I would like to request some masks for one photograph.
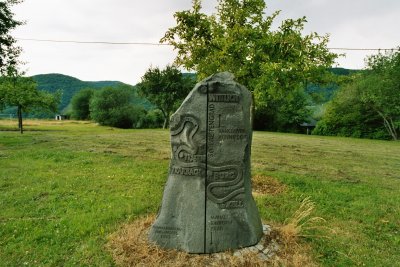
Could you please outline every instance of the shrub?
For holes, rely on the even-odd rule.
[[[86,120],[90,119],[90,112],[89,107],[90,101],[94,94],[94,90],[90,88],[89,88],[78,91],[72,98],[71,101],[71,107],[72,111],[71,114],[72,118],[79,120]]]
[[[139,121],[144,116],[145,112],[142,107],[135,106],[132,104],[133,92],[128,86],[120,86],[118,87],[107,87],[95,93],[90,102],[90,110],[91,118],[99,124],[121,128],[134,128]]]
[[[152,110],[148,111],[145,115],[141,117],[136,126],[136,128],[161,128],[163,125],[164,119],[161,111],[157,109],[156,110]]]

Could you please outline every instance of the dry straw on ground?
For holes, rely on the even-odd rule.
[[[264,175],[257,174],[252,177],[252,182],[253,194],[256,195],[265,195],[263,194],[276,195],[282,193],[286,191],[286,186],[273,177]]]
[[[111,253],[115,261],[118,266],[163,266],[167,267],[202,266],[279,266],[317,266],[310,254],[311,248],[300,241],[300,237],[304,236],[304,231],[310,227],[316,227],[316,222],[321,222],[322,218],[310,217],[314,207],[314,203],[307,198],[302,202],[300,207],[288,221],[288,223],[282,226],[273,227],[272,232],[265,239],[266,244],[273,240],[279,244],[280,249],[276,255],[267,260],[263,260],[255,253],[251,252],[245,253],[240,256],[234,256],[232,252],[227,252],[208,255],[204,255],[190,254],[174,250],[164,250],[153,244],[149,244],[147,237],[149,228],[154,221],[155,215],[140,218],[129,224],[123,226],[115,233],[109,237],[107,248]]]
[[[286,224],[280,228],[281,235],[283,238],[286,244],[290,244],[292,242],[296,242],[299,237],[303,237],[310,236],[306,234],[309,230],[322,228],[321,223],[326,221],[320,217],[310,217],[315,208],[315,204],[311,201],[309,197],[304,198],[300,205],[300,206],[289,220],[287,220]]]
[[[312,236],[308,234],[310,230],[320,230],[325,228],[321,224],[326,221],[320,217],[311,217],[316,205],[311,201],[309,197],[306,197],[301,203],[299,208],[294,213],[286,222],[283,226],[278,227],[279,237],[281,240],[280,244],[284,246],[281,251],[279,261],[282,266],[318,266],[313,260],[310,254],[312,248],[300,241],[302,237],[323,237],[321,236]]]

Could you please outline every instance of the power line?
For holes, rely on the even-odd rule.
[[[400,52],[400,48],[327,48],[330,50],[340,50],[361,51],[395,51],[399,50]]]
[[[46,42],[61,43],[65,43],[88,44],[96,44],[119,45],[137,45],[160,46],[171,46],[173,45],[160,43],[146,42],[121,42],[99,41],[88,41],[66,40],[61,40],[47,39],[25,38],[15,38],[15,39],[23,41]],[[329,50],[355,51],[400,51],[400,48],[355,48],[335,47],[328,47]]]
[[[118,42],[98,41],[86,41],[66,40],[62,40],[44,39],[24,38],[15,38],[15,39],[23,41],[27,41],[44,42],[63,43],[68,43],[87,44],[100,44],[119,45],[143,45],[162,46],[169,46],[169,44],[156,43],[146,42]]]

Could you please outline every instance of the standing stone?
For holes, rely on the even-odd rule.
[[[250,160],[252,135],[251,114],[252,99],[251,94],[247,89],[233,80],[233,75],[229,73],[218,73],[197,84],[171,118],[170,128],[171,136],[172,155],[167,182],[165,188],[161,207],[156,220],[150,230],[149,239],[161,247],[182,250],[192,253],[210,253],[251,246],[257,243],[262,235],[262,226],[258,211],[251,192],[251,181]]]

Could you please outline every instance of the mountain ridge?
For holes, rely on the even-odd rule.
[[[110,87],[114,87],[122,85],[132,86],[133,89],[134,86],[123,83],[119,81],[83,81],[75,77],[63,74],[57,73],[49,73],[47,74],[40,74],[31,76],[37,84],[39,90],[43,90],[51,93],[55,93],[56,91],[61,90],[62,94],[60,103],[59,108],[60,111],[65,109],[68,105],[74,94],[83,89],[88,88],[99,89],[110,86]]]

